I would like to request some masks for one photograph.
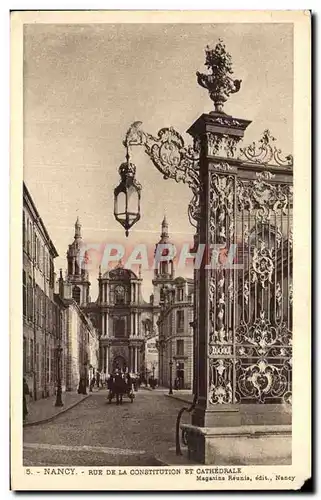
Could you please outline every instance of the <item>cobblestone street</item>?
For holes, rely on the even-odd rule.
[[[171,457],[175,462],[175,424],[178,411],[184,406],[184,402],[166,397],[163,391],[146,391],[142,389],[137,393],[133,404],[125,397],[122,406],[116,406],[115,402],[107,404],[107,391],[103,390],[95,393],[64,414],[60,415],[50,422],[31,427],[24,428],[24,451],[23,460],[25,466],[77,466],[158,465],[172,462]],[[182,421],[189,421],[187,416]]]

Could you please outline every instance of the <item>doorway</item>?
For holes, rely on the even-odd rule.
[[[117,369],[121,371],[122,372],[126,372],[128,366],[126,361],[124,357],[122,356],[116,356],[113,361],[112,368],[113,366],[113,372]]]

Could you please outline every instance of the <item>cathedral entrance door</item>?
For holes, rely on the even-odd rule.
[[[120,356],[118,356],[114,358],[113,363],[113,371],[115,371],[117,369],[123,372],[125,372],[127,368],[127,363],[124,357]]]

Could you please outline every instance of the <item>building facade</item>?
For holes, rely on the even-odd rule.
[[[81,380],[85,380],[86,386],[88,386],[91,379],[99,368],[99,333],[91,318],[87,313],[86,308],[90,302],[90,284],[88,272],[86,268],[87,260],[87,255],[85,251],[82,257],[82,249],[83,243],[82,238],[81,225],[78,217],[75,224],[74,240],[68,247],[66,256],[67,260],[67,268],[65,278],[63,278],[62,269],[58,280],[59,296],[63,303],[64,307],[64,320],[66,333],[65,368],[65,386],[67,391],[72,391],[78,389]]]
[[[23,372],[34,400],[54,394],[56,385],[56,350],[61,334],[60,309],[55,298],[54,289],[55,285],[54,266],[54,259],[59,255],[51,239],[25,184],[23,184],[23,209],[22,220],[23,242],[22,299],[23,307]]]
[[[154,270],[153,289],[149,302],[145,301],[142,294],[143,281],[139,270],[137,274],[127,268],[120,262],[113,268],[103,272],[99,269],[98,282],[98,298],[93,303],[90,299],[90,284],[86,264],[88,257],[82,250],[81,225],[78,218],[75,224],[74,241],[68,246],[67,257],[67,270],[64,279],[61,270],[59,280],[59,296],[62,300],[65,308],[64,312],[67,350],[65,370],[66,390],[74,390],[84,371],[89,379],[97,369],[107,374],[117,369],[141,375],[142,379],[156,379],[160,385],[169,385],[169,363],[171,359],[174,364],[173,380],[178,379],[182,388],[190,388],[192,383],[192,350],[193,338],[191,324],[193,313],[193,280],[175,277],[174,261],[169,258],[158,262]],[[169,236],[167,221],[165,217],[161,226],[161,236],[155,247],[155,254],[161,250],[161,255],[166,255],[171,244]],[[165,245],[165,249],[158,248],[158,245]]]
[[[80,246],[81,234],[79,221],[76,222],[74,243],[69,247],[67,256],[69,276],[64,281],[60,273],[57,291],[54,269],[54,259],[59,256],[27,188],[23,183],[23,212],[22,216],[23,246],[22,293],[23,313],[23,373],[32,396],[35,400],[56,394],[57,384],[58,357],[59,355],[60,377],[63,390],[77,390],[81,376],[89,379],[98,367],[98,334],[90,320],[81,309],[80,305],[90,299],[88,275],[85,269],[79,275],[75,255]]]
[[[116,267],[103,273],[99,272],[99,294],[96,302],[88,304],[84,309],[99,329],[100,347],[100,369],[107,374],[117,369],[142,374],[146,372],[146,361],[145,343],[148,336],[156,330],[156,316],[159,308],[154,305],[152,299],[147,303],[142,297],[142,279],[140,275],[136,275],[132,270],[125,269],[120,262]]]
[[[187,279],[178,277],[168,284],[163,291],[163,299],[161,305],[161,311],[159,321],[159,339],[158,346],[159,350],[160,382],[163,386],[169,387],[172,383],[174,387],[182,389],[192,389],[193,383],[193,329],[191,324],[193,320],[193,302],[194,284],[192,279]]]

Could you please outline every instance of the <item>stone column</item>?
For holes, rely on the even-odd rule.
[[[109,334],[108,330],[109,322],[109,315],[107,311],[105,314],[105,334],[108,338]]]
[[[137,337],[138,333],[138,314],[136,311],[135,316],[135,334]]]
[[[138,351],[138,347],[136,347],[135,354],[135,373],[139,372],[138,371],[138,360],[139,362],[138,357],[139,353]]]
[[[106,288],[105,293],[106,293],[105,297],[105,301],[108,305],[109,303],[109,285],[110,284],[106,283]]]
[[[129,355],[129,367],[128,365],[129,372],[132,372],[132,358],[131,360],[132,354],[132,348],[130,345],[128,349]]]
[[[132,348],[132,369],[135,374],[135,351],[136,347],[134,345]]]
[[[103,369],[106,374],[106,367],[107,369],[106,364],[106,348],[104,345],[103,350]]]
[[[108,375],[109,371],[109,348],[107,345],[105,348],[105,360],[106,372]]]
[[[200,222],[199,243],[205,246],[204,256],[198,277],[199,288],[198,303],[194,310],[199,310],[196,329],[198,336],[196,357],[198,361],[196,377],[198,382],[198,395],[196,408],[192,416],[192,424],[199,427],[235,426],[240,423],[238,408],[233,403],[233,393],[232,360],[218,359],[216,355],[222,349],[221,345],[228,343],[225,301],[229,275],[229,270],[217,266],[217,256],[211,250],[212,245],[228,246],[236,242],[235,227],[235,213],[236,181],[238,161],[233,158],[236,143],[242,138],[249,121],[234,118],[224,114],[214,112],[208,115],[203,114],[188,131],[200,147]],[[222,397],[218,398],[215,391],[219,384]],[[219,376],[220,383],[215,385]],[[212,257],[216,262],[211,264]]]

